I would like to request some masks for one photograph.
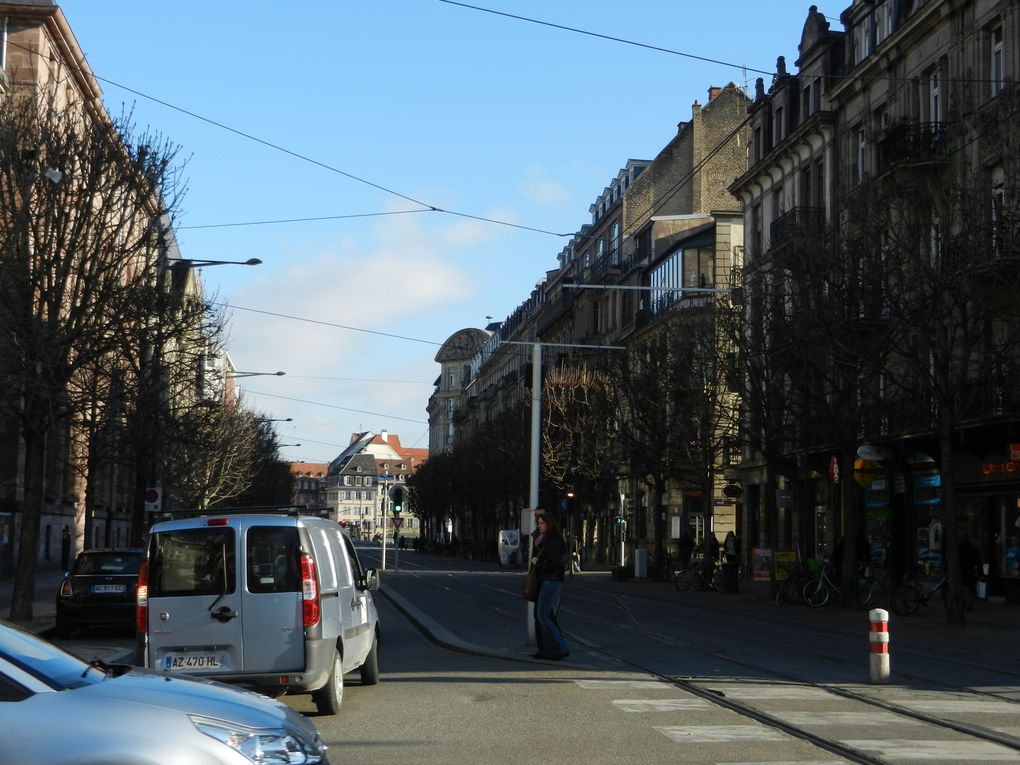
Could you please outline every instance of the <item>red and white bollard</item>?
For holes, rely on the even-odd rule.
[[[872,609],[869,613],[870,626],[869,633],[870,667],[870,682],[874,684],[882,684],[889,682],[890,672],[889,637],[888,626],[888,612],[883,609]]]

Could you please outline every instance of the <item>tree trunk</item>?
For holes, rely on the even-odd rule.
[[[44,502],[45,428],[33,428],[24,430],[25,453],[24,498],[22,506],[18,553],[10,613],[11,621],[27,621],[32,619],[38,558],[38,542],[42,510]]]

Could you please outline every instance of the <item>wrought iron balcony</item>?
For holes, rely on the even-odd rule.
[[[934,161],[946,159],[951,153],[950,141],[951,137],[949,124],[944,122],[930,122],[926,123],[906,123],[892,126],[878,133],[875,138],[879,168],[883,169],[895,163],[915,161]]]
[[[776,219],[770,226],[770,239],[771,247],[779,247],[794,239],[823,233],[825,225],[825,209],[821,207],[795,207]]]

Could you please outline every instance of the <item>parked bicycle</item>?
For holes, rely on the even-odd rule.
[[[809,578],[805,570],[799,566],[788,572],[786,578],[780,582],[776,590],[775,602],[777,606],[781,606],[785,604],[799,604],[803,602],[803,589]]]
[[[710,590],[721,591],[723,587],[723,570],[721,566],[716,565],[711,575],[707,577],[700,566],[691,569],[687,587],[691,591],[697,591]]]
[[[936,593],[940,594],[945,606],[948,595],[948,588],[947,577],[941,573],[930,587],[925,587],[922,578],[914,573],[908,573],[904,576],[903,583],[893,592],[892,605],[893,611],[898,614],[907,615],[915,613],[920,607],[928,605]]]
[[[802,594],[804,601],[813,607],[820,607],[829,602],[830,598],[834,593],[838,601],[841,594],[840,587],[833,578],[832,567],[830,561],[823,561],[821,568],[817,574],[806,582],[802,590]],[[865,607],[881,602],[884,594],[884,589],[881,582],[867,571],[858,578],[857,605]]]

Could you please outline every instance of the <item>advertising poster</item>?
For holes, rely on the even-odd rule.
[[[752,549],[752,573],[754,581],[770,581],[772,575],[773,553],[773,549],[758,548]]]
[[[784,581],[797,566],[797,558],[795,550],[776,550],[774,556],[775,577],[776,581]]]

